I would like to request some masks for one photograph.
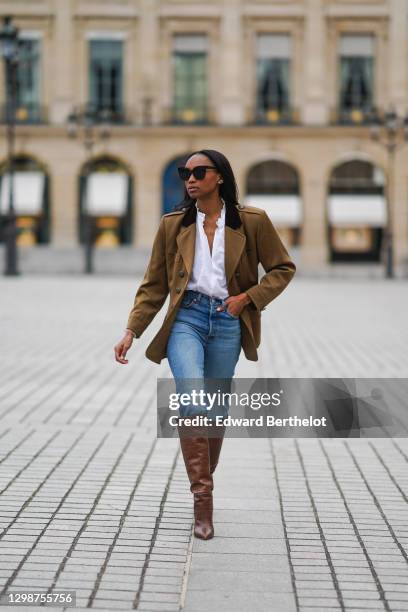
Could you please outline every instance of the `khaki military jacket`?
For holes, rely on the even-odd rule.
[[[258,361],[257,349],[261,339],[261,311],[283,291],[294,275],[296,268],[269,217],[262,208],[238,204],[227,206],[225,218],[225,271],[227,285],[230,297],[246,291],[252,302],[245,306],[239,316],[241,328],[241,343],[246,359]],[[141,283],[137,290],[126,327],[140,337],[163,305],[169,295],[169,304],[163,323],[146,350],[145,357],[158,364],[166,355],[166,347],[170,331],[192,272],[195,250],[197,208],[193,205],[162,216],[154,241],[149,263]],[[264,275],[258,280],[259,262],[265,271]]]

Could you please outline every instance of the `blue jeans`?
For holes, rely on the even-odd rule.
[[[167,347],[167,358],[176,383],[177,394],[186,393],[201,389],[206,393],[213,393],[216,400],[211,409],[207,411],[208,401],[202,402],[198,405],[190,404],[178,407],[180,417],[199,415],[205,415],[211,420],[217,416],[228,416],[229,398],[220,398],[218,393],[230,393],[232,379],[241,349],[241,330],[239,317],[230,314],[226,310],[216,311],[217,306],[224,305],[224,300],[195,291],[187,289],[183,297],[169,336]]]

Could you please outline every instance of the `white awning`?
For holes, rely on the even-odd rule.
[[[328,201],[328,215],[330,224],[339,227],[344,226],[351,227],[363,226],[376,227],[382,227],[386,225],[387,216],[386,203],[385,198],[380,195],[359,195],[330,195]]]
[[[44,173],[35,171],[17,171],[13,173],[13,203],[16,214],[21,215],[36,215],[41,214],[43,207],[44,184],[45,178]],[[1,183],[0,208],[2,214],[6,214],[9,209],[10,177],[9,173],[5,173],[2,177]]]
[[[246,204],[264,209],[276,227],[298,227],[302,224],[301,203],[299,195],[254,195],[248,194],[246,197]]]
[[[129,177],[126,173],[122,172],[107,173],[97,172],[89,175],[86,186],[85,212],[92,215],[103,215],[122,216],[126,213],[127,205]]]

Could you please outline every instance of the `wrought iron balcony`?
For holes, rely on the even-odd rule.
[[[374,111],[374,106],[355,106],[357,107],[338,108],[335,115],[334,119],[334,123],[348,125],[366,125],[371,123]]]
[[[110,106],[96,105],[88,102],[84,107],[85,112],[92,116],[94,123],[105,123],[121,125],[122,124],[128,124],[132,123],[131,114],[128,108],[120,105],[114,106]]]
[[[33,104],[17,105],[14,111],[14,122],[17,124],[43,124],[47,123],[48,117],[48,109],[44,106],[34,103]],[[7,121],[7,108],[5,104],[2,104],[0,108],[0,123],[4,125]]]
[[[163,121],[165,124],[198,125],[205,125],[213,123],[210,110],[207,104],[207,98],[200,98],[189,104],[183,101],[177,101],[171,106],[164,109],[163,117]]]
[[[293,124],[297,122],[297,115],[294,109],[290,107],[281,108],[275,107],[270,107],[267,109],[259,108],[259,107],[255,109],[255,113],[253,123],[263,125],[288,125]]]

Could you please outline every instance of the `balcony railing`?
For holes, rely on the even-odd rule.
[[[89,112],[92,116],[95,123],[106,123],[119,125],[124,124],[128,125],[134,123],[134,113],[127,107],[122,106],[112,107],[105,107],[96,105],[88,102],[85,106],[86,112]]]
[[[193,125],[206,125],[214,122],[213,119],[211,109],[208,107],[206,99],[200,99],[191,104],[179,102],[163,109],[163,122],[166,124]]]
[[[338,108],[335,113],[334,123],[348,125],[363,125],[371,123],[373,115],[374,109],[372,106],[364,106],[366,107],[342,108]]]
[[[37,104],[28,104],[24,105],[17,105],[14,112],[14,120],[16,124],[43,124],[47,123],[48,109],[44,106]],[[7,108],[5,104],[0,105],[0,123],[4,125],[7,121]]]
[[[152,103],[150,99],[141,109],[127,106],[115,109],[99,108],[87,103],[85,107],[92,115],[95,123],[108,123],[114,125],[132,125],[147,126],[152,125]],[[217,115],[213,106],[182,107],[174,105],[162,108],[159,125],[218,125]],[[250,126],[259,125],[271,126],[298,125],[302,122],[299,108],[261,110],[253,107],[248,107],[245,112],[246,118],[244,125]],[[376,112],[375,107],[344,109],[334,108],[330,109],[330,125],[370,125]],[[49,123],[49,108],[43,105],[33,105],[17,106],[14,115],[15,123],[25,125],[41,125]],[[5,124],[7,120],[6,113],[6,106],[3,102],[0,106],[0,124]],[[82,105],[75,108],[84,108]]]
[[[296,111],[292,108],[274,108],[272,107],[266,110],[259,108],[255,108],[254,115],[253,123],[263,125],[288,125],[296,123],[298,118]]]

